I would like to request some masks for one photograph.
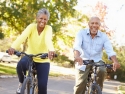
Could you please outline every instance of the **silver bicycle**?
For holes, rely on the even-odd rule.
[[[94,61],[92,60],[87,60],[83,61],[84,63],[84,65],[91,65],[92,66],[90,71],[88,75],[88,80],[87,78],[88,81],[86,87],[86,93],[84,94],[102,94],[101,88],[97,83],[97,68],[100,66],[105,66],[105,67],[110,69],[114,66],[111,64],[104,64],[106,63],[102,64],[94,63]]]
[[[38,57],[42,59],[44,59],[48,58],[48,53],[40,53],[35,55],[31,54],[27,54],[24,52],[20,52],[16,51],[13,53],[19,57],[22,55],[24,55],[28,57],[29,58],[28,62],[29,60],[29,66],[28,70],[27,75],[24,75],[24,79],[21,90],[21,94],[38,94],[38,88],[37,77],[35,65],[33,59],[33,57]],[[56,53],[54,57],[57,57]]]

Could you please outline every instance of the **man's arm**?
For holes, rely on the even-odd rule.
[[[114,55],[110,57],[113,62],[118,63],[118,61],[115,55]]]
[[[74,58],[79,57],[80,57],[80,52],[78,50],[74,50]]]
[[[106,53],[107,53],[109,58],[112,60],[113,64],[113,69],[115,72],[117,68],[118,69],[120,66],[120,65],[116,57],[116,53],[114,51],[110,41],[106,35],[105,36],[105,40],[104,47],[106,51]]]
[[[82,35],[80,31],[79,31],[76,36],[75,39],[73,50],[74,52],[74,61],[79,63],[79,65],[82,65],[83,63],[83,61],[81,57],[80,56],[82,53],[82,47],[81,49],[82,43]]]

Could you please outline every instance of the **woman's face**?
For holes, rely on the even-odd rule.
[[[38,27],[40,28],[44,28],[48,21],[48,16],[45,14],[40,14],[39,17],[38,15],[36,19]]]

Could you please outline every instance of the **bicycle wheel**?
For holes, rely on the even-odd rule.
[[[92,83],[90,86],[89,90],[90,94],[102,94],[102,93],[101,89],[99,85],[95,84]]]
[[[33,90],[33,94],[38,94],[38,82],[36,76],[34,79]]]
[[[31,82],[30,84],[30,78],[26,78],[23,83],[22,86],[21,90],[21,94],[30,94],[30,86]]]
[[[38,94],[38,85],[35,85],[34,87],[33,94]]]

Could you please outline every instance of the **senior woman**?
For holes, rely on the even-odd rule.
[[[46,53],[50,54],[47,56],[50,58],[46,59],[42,60],[43,59],[34,59],[35,64],[36,66],[38,82],[38,94],[47,94],[47,88],[48,78],[50,66],[50,60],[53,59],[53,56],[55,53],[52,41],[52,27],[48,25],[47,26],[48,19],[49,21],[50,14],[47,9],[43,8],[39,10],[36,16],[36,22],[38,23],[33,23],[27,26],[25,30],[22,33],[14,42],[9,49],[8,52],[10,55],[14,54],[14,51],[20,47],[21,43],[23,43],[27,38],[28,40],[28,47],[26,51],[27,54],[35,54],[42,53]],[[18,61],[17,68],[17,72],[19,80],[19,84],[18,88],[16,92],[18,94],[20,94],[20,90],[23,82],[24,80],[24,78],[23,71],[26,75],[26,70],[28,70],[27,63],[28,60],[26,56],[23,56],[19,62]]]

